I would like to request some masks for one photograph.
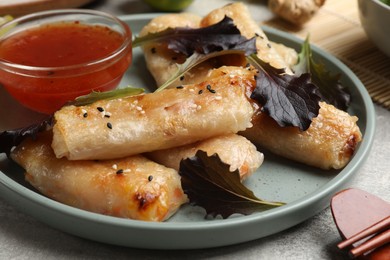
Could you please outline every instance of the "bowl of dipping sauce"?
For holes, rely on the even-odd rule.
[[[117,87],[123,75],[132,62],[132,34],[129,26],[116,17],[106,13],[92,10],[72,9],[65,9],[34,13],[13,20],[0,26],[1,33],[0,38],[0,84],[18,101],[24,106],[41,113],[52,113],[68,102],[81,95],[85,95],[93,91],[104,91],[111,90]]]
[[[390,0],[358,0],[359,16],[362,26],[369,39],[384,53],[390,58]]]

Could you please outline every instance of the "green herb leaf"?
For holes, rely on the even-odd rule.
[[[8,157],[13,147],[19,145],[24,139],[28,137],[35,138],[38,133],[49,129],[53,126],[53,115],[52,115],[33,125],[12,130],[7,130],[0,133],[0,153],[6,153]]]
[[[296,75],[300,75],[306,73],[310,73],[311,77],[311,81],[319,88],[319,94],[322,100],[329,104],[331,104],[338,108],[342,110],[346,110],[350,103],[350,95],[347,88],[341,85],[340,80],[340,74],[336,74],[332,75],[327,69],[323,63],[316,63],[313,58],[308,36],[302,45],[301,50],[299,54],[299,62],[293,68]]]
[[[181,161],[179,172],[181,176],[182,186],[184,191],[187,195],[191,204],[197,205],[202,207],[206,210],[207,216],[214,216],[221,215],[224,219],[233,214],[238,213],[248,215],[258,211],[263,211],[283,205],[285,203],[277,202],[270,202],[259,199],[247,188],[241,183],[238,171],[230,172],[229,165],[222,162],[217,154],[215,154],[209,157],[205,151],[198,151],[194,157],[188,158]]]
[[[244,51],[240,50],[222,50],[224,51],[220,51],[207,54],[203,54],[195,53],[190,56],[186,60],[183,64],[177,64],[178,69],[168,80],[155,90],[155,92],[158,92],[170,86],[171,84],[182,76],[193,68],[209,59],[214,58],[219,56],[235,54],[240,54],[244,55],[245,53]]]
[[[175,52],[183,54],[188,57],[195,53],[207,54],[210,53],[224,50],[237,49],[245,50],[246,56],[256,52],[255,42],[255,38],[249,39],[245,38],[234,24],[233,20],[225,15],[223,20],[211,26],[200,28],[187,28],[181,27],[173,28],[169,28],[161,32],[149,34],[143,37],[137,38],[133,41],[133,47],[141,46],[142,45],[153,42],[163,43],[167,43],[168,49],[175,51]]]
[[[261,108],[281,126],[293,126],[298,127],[303,131],[308,129],[313,118],[317,116],[319,112],[319,102],[320,98],[318,94],[318,88],[310,82],[310,75],[306,73],[299,76],[285,74],[283,69],[277,69],[266,63],[254,55],[247,57],[249,62],[259,70],[256,80],[256,87],[250,97],[257,101],[264,107]]]
[[[122,88],[116,89],[111,91],[101,92],[92,91],[90,94],[78,97],[73,101],[70,102],[66,105],[70,105],[81,106],[91,104],[97,101],[102,100],[108,100],[120,98],[130,96],[137,95],[143,93],[144,93],[144,89],[140,88],[126,87],[127,88]]]

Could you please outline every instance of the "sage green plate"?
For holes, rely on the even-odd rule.
[[[204,211],[200,208],[186,205],[168,221],[163,223],[154,223],[122,219],[88,212],[59,203],[40,194],[23,180],[23,170],[14,163],[6,159],[4,154],[0,155],[0,196],[21,211],[55,228],[84,238],[117,245],[142,248],[161,249],[184,249],[217,247],[249,241],[282,231],[311,217],[329,205],[331,195],[344,188],[357,171],[367,156],[373,139],[375,118],[373,104],[365,88],[355,75],[337,59],[317,48],[313,47],[315,58],[323,60],[330,70],[342,73],[342,83],[350,87],[352,94],[352,104],[349,112],[359,117],[359,125],[363,134],[363,139],[350,163],[340,171],[324,171],[303,165],[265,153],[265,164],[245,183],[258,197],[268,200],[288,202],[284,206],[247,216],[235,215],[227,219],[204,219]],[[20,106],[0,86],[0,131],[29,124],[42,116],[34,113]],[[121,86],[131,85],[141,87],[149,86],[154,87],[154,82],[147,71],[140,49],[135,49],[134,54],[134,62],[123,79]],[[271,39],[300,50],[301,41],[291,35],[269,28],[264,28]],[[134,15],[120,17],[129,24],[135,35],[154,15]]]

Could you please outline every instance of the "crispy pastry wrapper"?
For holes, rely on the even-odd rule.
[[[338,109],[331,105],[321,102],[319,114],[312,122],[308,130],[302,131],[294,127],[280,127],[277,123],[264,113],[257,113],[253,119],[253,127],[248,129],[241,133],[255,144],[274,153],[293,160],[324,169],[339,169],[344,167],[350,160],[362,137],[359,127],[356,123],[358,118]]]
[[[53,137],[52,148],[58,158],[65,157],[71,160],[100,159],[109,159],[127,156],[184,145],[216,136],[242,131],[251,126],[251,120],[254,110],[246,95],[247,88],[252,86],[251,81],[243,77],[232,77],[226,75],[211,79],[200,84],[191,85],[181,88],[175,88],[153,93],[113,100],[102,100],[91,105],[78,107],[72,106],[65,107],[55,113],[55,123],[53,129]],[[82,116],[87,113],[87,117]]]
[[[240,175],[241,181],[245,179],[258,169],[264,161],[264,155],[258,151],[252,143],[244,137],[236,134],[229,134],[208,139],[183,146],[151,152],[146,155],[149,158],[161,164],[174,169],[179,170],[180,162],[182,160],[194,156],[198,150],[205,151],[209,157],[210,156],[217,153],[223,163],[230,165],[230,171],[238,170]]]
[[[115,160],[93,161],[70,161],[65,158],[57,159],[50,146],[51,138],[51,133],[49,132],[35,140],[27,139],[14,150],[11,155],[12,159],[22,166],[26,171],[25,177],[28,182],[43,194],[55,200],[68,205],[89,211],[117,217],[149,221],[161,221],[165,220],[175,213],[183,203],[187,202],[187,198],[181,187],[180,177],[177,171],[158,164],[138,155]]]

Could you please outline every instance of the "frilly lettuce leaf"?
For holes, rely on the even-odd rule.
[[[220,22],[210,26],[201,28],[187,28],[183,27],[169,28],[160,32],[152,33],[142,37],[136,37],[133,42],[133,47],[137,47],[146,44],[154,42],[162,43],[166,43],[169,49],[179,53],[183,54],[187,57],[191,56],[194,53],[207,54],[218,51],[236,49],[244,49],[247,55],[256,52],[255,46],[248,45],[248,41],[252,40],[243,37],[231,18],[226,16]]]
[[[262,109],[281,126],[294,126],[303,131],[308,129],[313,118],[317,116],[319,112],[319,97],[317,87],[310,82],[310,75],[306,73],[299,76],[285,74],[283,69],[277,69],[259,59],[256,55],[252,55],[247,58],[251,64],[257,68],[259,72],[256,79],[256,87],[250,97],[262,105]]]
[[[285,204],[280,202],[271,202],[262,200],[256,197],[252,191],[247,188],[240,182],[240,178],[238,170],[230,172],[230,166],[222,162],[217,154],[215,154],[209,157],[205,151],[198,151],[194,157],[188,158],[181,161],[180,165],[179,174],[181,175],[182,187],[184,191],[187,195],[191,204],[203,207],[206,211],[206,216],[211,216],[215,217],[220,214],[224,219],[235,213],[247,215],[260,211],[266,210],[280,206]]]

